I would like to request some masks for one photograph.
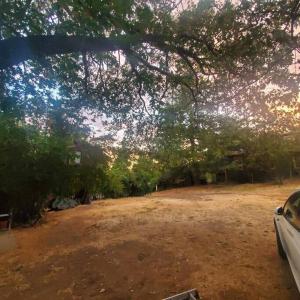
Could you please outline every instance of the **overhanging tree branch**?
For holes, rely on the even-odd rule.
[[[46,56],[50,56],[58,54],[64,54],[76,52],[102,52],[113,51],[123,49],[142,42],[147,41],[147,37],[142,37],[138,35],[131,35],[121,36],[118,38],[113,38],[99,37],[95,38],[91,37],[75,36],[66,36],[58,35],[48,36],[38,35],[40,36],[15,37],[3,40],[0,41],[0,69],[4,69],[29,59],[37,59]]]

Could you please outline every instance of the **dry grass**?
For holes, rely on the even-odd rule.
[[[277,256],[272,216],[274,208],[282,204],[289,193],[299,186],[300,182],[295,181],[281,186],[267,184],[230,186],[215,186],[183,188],[160,192],[145,197],[98,201],[89,206],[82,206],[66,211],[49,213],[44,223],[33,228],[12,230],[17,243],[13,249],[2,251],[0,258],[0,299],[159,299],[186,289],[197,288],[205,299],[267,299],[290,300],[300,298],[287,265]]]

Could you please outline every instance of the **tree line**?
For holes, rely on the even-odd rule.
[[[50,201],[59,197],[73,198],[82,203],[87,203],[93,198],[135,196],[145,195],[159,189],[200,184],[236,182],[235,183],[271,181],[281,183],[284,178],[298,175],[297,158],[300,163],[299,134],[284,134],[272,131],[260,131],[255,128],[246,127],[239,121],[222,116],[210,117],[203,115],[191,121],[185,111],[170,106],[161,111],[160,119],[152,138],[147,140],[142,139],[142,148],[138,146],[132,147],[132,142],[125,136],[123,142],[115,146],[101,141],[92,141],[85,135],[59,133],[54,130],[42,130],[31,124],[21,122],[4,114],[0,114],[0,175],[1,211],[13,211],[15,223],[33,222],[40,218],[42,211],[49,206]]]

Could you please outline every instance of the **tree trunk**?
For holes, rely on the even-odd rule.
[[[229,182],[228,181],[228,175],[227,168],[225,168],[224,171],[225,183]]]

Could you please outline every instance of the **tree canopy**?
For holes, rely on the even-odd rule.
[[[197,3],[186,1],[161,0],[133,1],[85,1],[75,0],[37,1],[19,0],[1,2],[0,58],[1,78],[2,109],[7,109],[9,105],[16,104],[29,114],[45,114],[46,107],[54,106],[52,99],[59,98],[67,113],[80,113],[82,108],[91,109],[124,120],[141,119],[143,114],[155,115],[155,110],[181,88],[192,96],[187,99],[196,103],[200,109],[234,111],[245,116],[250,120],[254,118],[266,119],[271,111],[277,115],[281,113],[277,108],[282,105],[297,108],[298,76],[288,70],[293,61],[293,50],[298,47],[298,36],[291,33],[298,7],[296,1],[224,1],[202,0]]]

